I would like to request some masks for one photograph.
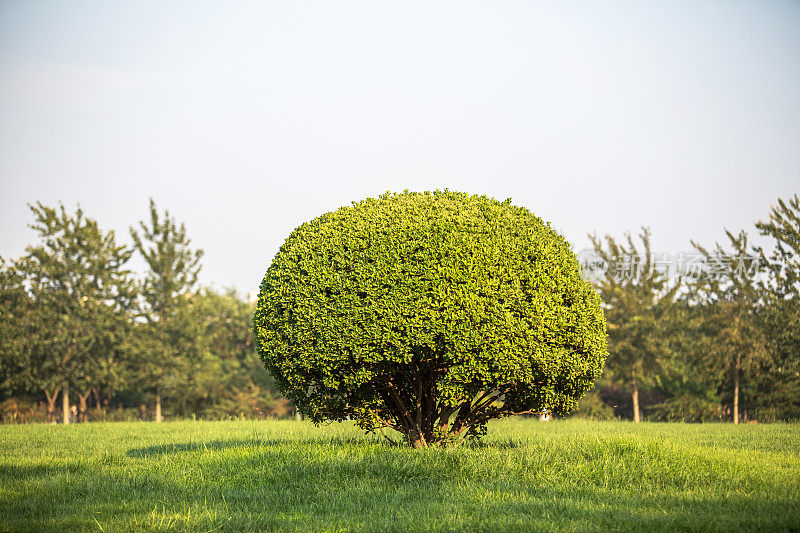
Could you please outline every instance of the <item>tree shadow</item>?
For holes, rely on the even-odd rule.
[[[161,444],[129,449],[126,453],[127,457],[140,459],[195,452],[212,452],[235,448],[257,448],[305,446],[333,447],[340,446],[376,446],[388,449],[410,450],[412,448],[402,443],[393,444],[384,439],[376,437],[329,437],[307,438],[262,438],[255,437],[244,439],[231,439],[178,443]],[[471,441],[451,449],[485,449],[508,450],[520,448],[523,444],[515,440],[495,441]]]
[[[522,443],[514,440],[502,441],[485,441],[481,440],[479,441],[469,442],[464,444],[464,448],[475,449],[486,449],[509,450],[522,447]]]
[[[515,497],[502,498],[487,505],[491,510],[488,514],[498,518],[486,530],[520,529],[520,516],[529,530],[614,531],[799,531],[800,509],[797,502],[773,500],[760,495],[712,496],[697,496],[670,494],[640,494],[629,491],[589,488],[564,489],[545,487],[518,492]],[[475,530],[485,529],[479,524],[471,524]]]
[[[81,464],[73,463],[66,463],[62,464],[51,464],[45,465],[41,464],[33,465],[18,465],[0,464],[0,479],[16,479],[27,480],[44,477],[45,478],[63,474],[80,474],[86,471],[86,466]]]
[[[796,531],[800,513],[797,502],[773,499],[760,495],[713,495],[646,494],[577,484],[571,487],[529,483],[522,479],[503,476],[463,484],[464,479],[436,471],[416,452],[397,455],[390,461],[381,453],[347,454],[348,450],[326,458],[308,451],[286,454],[288,440],[233,440],[219,452],[237,446],[258,446],[251,455],[219,453],[191,464],[191,470],[201,470],[201,476],[188,479],[182,466],[164,467],[163,455],[135,455],[136,461],[121,459],[122,464],[0,466],[0,486],[7,489],[0,508],[0,530],[39,531],[132,530],[236,531],[247,530],[371,530],[404,531],[412,530],[529,531],[578,530],[582,531],[637,530],[661,531],[688,530],[735,531],[757,530]],[[203,448],[189,442],[178,447],[191,452]],[[352,439],[338,439],[341,444],[353,445]],[[316,446],[322,441],[309,439]]]
[[[800,505],[794,492],[732,494],[723,483],[711,482],[690,493],[685,487],[667,482],[650,493],[595,483],[590,478],[556,479],[533,475],[524,470],[503,470],[514,453],[502,453],[524,446],[516,439],[489,439],[451,450],[416,450],[394,447],[374,437],[263,438],[257,436],[137,447],[101,458],[35,463],[32,457],[23,464],[0,464],[0,531],[82,531],[101,528],[110,531],[146,530],[223,531],[347,530],[588,531],[629,530],[673,531],[799,530]]]
[[[255,437],[244,439],[232,439],[162,444],[129,449],[126,453],[127,458],[145,458],[160,457],[173,454],[179,454],[195,452],[212,452],[235,448],[245,448],[256,449],[261,448],[307,446],[362,446],[366,445],[381,446],[388,448],[393,447],[390,443],[375,439],[352,437],[295,438],[264,438]]]

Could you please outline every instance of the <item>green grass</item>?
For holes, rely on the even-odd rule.
[[[789,424],[759,425],[701,425],[566,421],[543,422],[521,419],[496,422],[481,445],[449,450],[413,450],[388,446],[344,423],[320,427],[293,421],[265,421],[86,424],[74,426],[0,426],[0,530],[105,531],[156,530],[252,530],[541,531],[674,530],[735,531],[739,530],[800,531],[800,426]]]

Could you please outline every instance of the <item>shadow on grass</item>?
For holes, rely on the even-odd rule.
[[[131,449],[126,452],[127,457],[142,459],[177,454],[196,452],[211,452],[234,448],[248,448],[252,449],[276,447],[313,446],[324,447],[349,446],[353,447],[366,445],[382,447],[388,449],[412,449],[404,444],[392,444],[384,439],[364,437],[348,437],[306,438],[302,439],[292,438],[256,438],[215,440],[204,442],[194,442],[154,445]],[[472,449],[491,449],[506,450],[520,448],[522,444],[513,440],[506,441],[476,441],[463,444],[461,448]]]
[[[81,474],[85,472],[86,466],[76,463],[66,463],[62,464],[19,465],[0,464],[0,480],[7,479],[28,480],[40,477],[49,477],[64,474]]]
[[[523,479],[498,477],[464,484],[462,479],[429,468],[425,461],[382,460],[383,453],[323,458],[306,449],[289,455],[280,450],[286,440],[217,441],[232,446],[259,446],[258,453],[244,457],[225,454],[205,460],[166,468],[155,453],[146,461],[126,461],[108,466],[99,463],[0,467],[0,530],[37,531],[134,530],[384,530],[388,531],[457,530],[482,531],[576,530],[587,531],[629,530],[796,531],[800,518],[797,502],[776,500],[764,495],[710,495],[642,494],[575,485],[571,487],[529,484]],[[189,444],[181,445],[187,451],[203,449]],[[184,466],[196,474],[188,477]]]
[[[464,448],[475,449],[491,449],[506,450],[520,448],[524,445],[518,441],[513,440],[501,441],[485,441],[481,440],[481,441],[468,442],[464,444]]]
[[[362,446],[367,445],[391,447],[388,443],[374,439],[369,439],[354,437],[306,438],[302,439],[292,438],[261,438],[256,437],[245,439],[235,439],[215,440],[204,442],[192,442],[171,444],[155,445],[130,449],[125,454],[131,458],[149,458],[175,454],[179,454],[195,452],[218,451],[234,448],[247,448],[252,449],[282,447],[311,446],[329,447],[338,446]]]

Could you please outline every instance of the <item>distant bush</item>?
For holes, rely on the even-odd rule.
[[[46,421],[47,415],[46,407],[42,405],[19,398],[12,397],[5,400],[0,404],[0,422],[8,424],[42,422]]]
[[[129,422],[142,420],[142,412],[141,408],[133,408],[115,407],[113,408],[105,408],[101,410],[91,409],[89,410],[88,415],[89,420],[93,422]]]
[[[289,402],[286,398],[273,396],[269,391],[263,390],[256,386],[252,386],[244,390],[241,390],[222,399],[219,403],[203,413],[202,418],[209,419],[234,419],[238,418],[251,419],[284,418],[291,414],[292,408]]]
[[[750,419],[762,422],[795,422],[800,421],[800,412],[791,405],[781,405],[770,407],[760,407],[750,410],[745,413]]]
[[[650,419],[656,421],[681,422],[694,422],[719,421],[724,418],[724,413],[722,405],[718,402],[713,401],[687,393],[679,395],[647,408]]]
[[[616,417],[614,413],[614,409],[610,406],[605,404],[597,391],[593,391],[588,393],[578,401],[578,405],[576,411],[570,416],[581,418],[596,420],[614,420]]]

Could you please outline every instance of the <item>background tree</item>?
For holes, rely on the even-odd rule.
[[[58,358],[50,357],[48,352],[47,329],[58,318],[52,314],[48,317],[47,309],[36,302],[27,291],[25,285],[25,276],[15,264],[4,263],[0,269],[0,371],[2,375],[0,390],[8,395],[43,392],[46,397],[47,407],[47,422],[54,422],[57,418],[56,403],[63,384],[63,378],[58,367]]]
[[[31,227],[40,235],[40,244],[28,247],[24,256],[15,265],[24,278],[32,303],[28,317],[29,330],[25,338],[30,348],[32,371],[39,389],[46,392],[49,403],[61,390],[64,424],[69,422],[69,391],[72,386],[80,391],[83,397],[100,372],[98,360],[119,350],[120,340],[125,335],[133,293],[130,273],[125,267],[132,252],[123,245],[118,245],[113,231],[103,232],[95,220],[85,217],[80,207],[73,216],[61,205],[57,210],[39,204],[30,206],[35,220]]]
[[[649,229],[643,227],[640,236],[642,250],[637,249],[631,234],[626,234],[627,245],[619,243],[608,234],[605,238],[605,243],[595,235],[589,235],[595,252],[607,266],[603,275],[596,283],[603,302],[608,330],[609,354],[607,366],[613,373],[615,379],[630,387],[634,421],[640,422],[639,388],[642,383],[653,384],[669,359],[671,351],[669,342],[667,313],[672,309],[680,282],[670,284],[666,273],[656,268],[651,248]]]
[[[235,293],[198,289],[184,290],[168,320],[167,336],[178,340],[177,348],[168,352],[161,349],[158,319],[144,316],[151,311],[143,298],[136,303],[138,317],[132,316],[130,297],[105,298],[92,287],[77,293],[66,288],[81,285],[72,274],[90,275],[89,257],[115,254],[103,252],[105,232],[74,228],[87,224],[82,214],[64,213],[63,207],[38,215],[53,219],[33,247],[39,251],[0,265],[0,420],[13,422],[54,420],[57,402],[66,407],[77,402],[84,413],[93,397],[96,420],[128,420],[153,417],[141,404],[158,399],[153,372],[169,399],[170,416],[212,418],[286,416],[288,403],[276,391],[253,346],[252,307]],[[800,418],[800,310],[798,303],[798,237],[800,202],[796,196],[777,202],[765,220],[757,223],[759,247],[740,243],[703,256],[709,265],[709,279],[685,282],[677,302],[636,308],[631,296],[606,299],[612,344],[630,347],[645,338],[640,354],[639,403],[651,419],[693,421],[730,419],[736,402],[737,419],[794,420]],[[461,227],[448,217],[438,221],[397,226],[413,235],[388,251],[412,265],[388,271],[390,284],[360,289],[351,303],[332,291],[322,302],[348,304],[352,320],[365,320],[373,310],[394,321],[383,330],[358,333],[364,326],[342,328],[335,339],[366,339],[363,353],[391,350],[389,360],[369,361],[369,371],[400,368],[394,354],[410,345],[394,342],[408,332],[433,354],[449,346],[451,331],[437,337],[436,320],[422,325],[405,317],[427,312],[421,307],[423,299],[447,303],[430,316],[446,316],[451,326],[463,314],[493,313],[486,323],[504,317],[507,308],[514,320],[520,313],[511,288],[496,289],[498,264],[487,269],[487,287],[461,282],[459,264],[447,257],[443,264],[427,258],[427,245],[413,254],[403,249],[405,242],[448,247],[458,244],[441,237],[445,245],[436,240],[437,231]],[[339,240],[327,260],[319,260],[335,282],[306,286],[302,290],[342,288],[348,276],[382,276],[367,250],[396,223],[392,215],[375,217],[374,230],[364,223],[356,240]],[[632,388],[613,352],[605,375],[596,381],[597,390],[580,400],[581,415],[599,418],[629,413],[624,408],[632,404]],[[648,273],[641,241],[634,236],[635,244],[625,240],[616,248],[622,258],[617,273]],[[470,286],[504,299],[505,304],[488,305],[483,298],[457,298],[435,284],[440,277],[453,281],[457,293]],[[344,282],[334,268],[359,258],[366,262],[360,273],[347,273]],[[745,276],[741,291],[729,280],[751,269],[753,257],[764,267],[757,276]],[[362,298],[396,299],[408,313],[363,302]],[[495,390],[490,389],[483,411],[507,407]],[[415,391],[399,387],[401,399],[414,407],[407,413],[416,419]],[[436,424],[429,433],[441,436],[452,429],[458,411],[448,418],[444,430]],[[476,270],[489,257],[460,254]],[[430,355],[415,347],[411,364],[423,364]],[[496,237],[506,249],[515,238],[500,231]],[[472,369],[471,357],[485,353],[478,350],[462,359],[462,368]],[[462,438],[477,414],[463,416]],[[411,305],[413,290],[432,288]],[[493,219],[485,217],[469,229],[477,232]],[[302,342],[319,342],[327,336],[311,337],[304,329]],[[499,341],[490,336],[486,343],[502,354]],[[398,276],[415,279],[404,285],[391,281]],[[332,311],[326,310],[311,322],[316,326]],[[337,352],[327,351],[318,359],[323,362]],[[737,328],[735,317],[740,309],[745,313]],[[361,425],[369,427],[369,416],[385,414],[374,410]],[[509,335],[517,335],[512,326],[504,326]],[[342,380],[348,374],[344,371],[331,379]],[[121,284],[105,280],[102,288]],[[738,374],[734,372],[737,353],[740,358]],[[488,354],[476,364],[490,364]],[[304,270],[318,263],[303,261]],[[415,210],[406,216],[428,216]],[[69,394],[60,394],[66,381]],[[345,323],[333,313],[337,326]],[[490,366],[486,380],[497,370]],[[628,339],[617,343],[617,334]]]
[[[766,280],[762,278],[762,286],[773,298],[796,302],[800,302],[800,198],[796,193],[787,203],[782,199],[778,198],[778,205],[772,207],[768,220],[756,222],[756,227],[761,235],[772,238],[773,249],[769,257],[763,247],[759,246],[755,248],[769,275]]]
[[[560,415],[571,410],[600,374],[606,356],[605,325],[598,295],[588,282],[582,281],[577,260],[564,239],[526,209],[485,197],[439,191],[432,193],[405,193],[364,200],[303,224],[291,234],[275,258],[262,283],[254,324],[258,348],[279,389],[315,422],[353,418],[366,431],[394,428],[414,447],[443,444],[482,434],[488,419],[546,410]]]
[[[800,414],[800,198],[796,194],[787,201],[779,198],[777,205],[773,206],[767,220],[757,222],[756,227],[761,235],[769,239],[768,250],[761,246],[754,248],[764,266],[767,274],[761,277],[759,283],[764,299],[759,315],[760,326],[767,344],[766,349],[769,357],[761,361],[760,367],[755,374],[757,389],[754,399],[763,412],[768,409],[775,418],[790,418]]]
[[[0,390],[6,393],[18,391],[27,391],[33,389],[36,381],[32,356],[32,349],[29,337],[33,331],[32,301],[24,286],[24,275],[12,264],[0,258]],[[55,399],[48,398],[48,404],[53,410]]]
[[[187,386],[181,389],[175,400],[188,412],[205,417],[248,417],[285,416],[290,412],[287,401],[275,395],[272,379],[266,371],[255,349],[252,326],[253,306],[245,302],[232,290],[221,293],[206,289],[195,294],[191,308],[192,322],[198,326],[197,342],[202,344],[198,363]]]
[[[759,266],[757,258],[751,255],[746,232],[735,233],[725,230],[732,250],[725,250],[718,242],[711,251],[693,241],[692,245],[702,254],[708,267],[706,272],[692,281],[688,286],[688,299],[701,306],[702,327],[707,337],[713,341],[705,353],[700,354],[707,362],[709,369],[718,368],[720,382],[729,375],[731,382],[733,424],[739,423],[740,380],[743,372],[749,372],[767,357],[763,330],[758,327],[758,315],[763,303],[763,293],[759,290],[757,278]]]
[[[139,229],[130,228],[135,249],[146,262],[148,269],[141,284],[141,291],[147,325],[140,328],[140,346],[143,360],[138,369],[141,383],[155,395],[155,420],[159,423],[162,419],[162,394],[166,391],[173,391],[190,376],[190,369],[197,361],[191,354],[197,347],[195,341],[197,337],[189,318],[189,305],[201,266],[202,250],[192,249],[183,224],[178,224],[167,210],[161,216],[154,201],[150,199],[150,223],[140,222]]]
[[[288,412],[286,399],[279,396],[255,351],[252,329],[252,307],[233,292],[219,293],[209,290],[174,290],[178,303],[171,307],[164,330],[166,339],[178,342],[169,353],[161,348],[161,322],[143,315],[151,310],[143,299],[134,305],[133,285],[125,270],[126,287],[113,279],[122,269],[103,259],[132,253],[109,243],[109,237],[97,228],[95,222],[73,214],[37,206],[37,227],[48,237],[15,262],[0,261],[0,400],[7,408],[0,412],[0,419],[54,420],[56,400],[61,400],[68,421],[71,403],[78,403],[81,420],[87,419],[89,403],[93,395],[98,420],[139,418],[139,404],[156,393],[152,376],[155,371],[162,389],[172,394],[171,412],[178,416],[198,416],[208,418],[285,416]],[[179,227],[167,228],[170,223],[158,220],[158,234],[182,231]],[[47,399],[47,412],[30,403],[43,392]],[[170,256],[163,246],[155,255]],[[114,286],[119,294],[106,298]],[[199,264],[191,267],[195,279]],[[188,262],[198,259],[194,253]],[[102,276],[92,276],[97,269]],[[181,237],[162,237],[167,240]]]
[[[685,283],[676,303],[662,319],[662,333],[671,353],[662,362],[654,389],[661,401],[649,407],[650,416],[656,420],[693,422],[723,420],[723,411],[719,392],[726,386],[720,378],[725,376],[726,368],[723,359],[715,356],[717,347],[714,336],[716,332],[710,327],[714,323],[708,319],[719,311],[713,306],[701,306],[686,297]]]

